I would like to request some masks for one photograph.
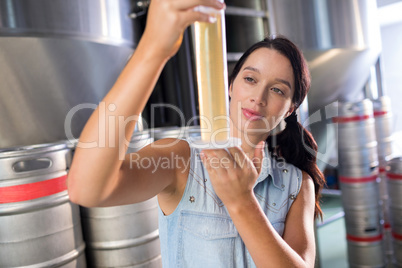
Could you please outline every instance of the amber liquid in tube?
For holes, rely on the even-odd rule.
[[[225,141],[229,139],[229,108],[228,93],[227,70],[226,40],[225,33],[225,24],[223,11],[215,14],[217,21],[213,23],[196,22],[194,26],[196,63],[199,102],[200,108],[201,140],[205,142],[210,143]]]

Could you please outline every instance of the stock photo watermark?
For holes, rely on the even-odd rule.
[[[242,114],[240,105],[236,110],[236,116],[217,116],[211,119],[204,116],[196,116],[191,118],[186,121],[183,112],[176,106],[169,104],[151,104],[151,110],[150,123],[140,116],[135,115],[127,117],[113,115],[117,108],[115,104],[107,104],[101,101],[99,105],[88,103],[79,104],[71,109],[66,116],[64,124],[65,132],[67,139],[77,147],[82,149],[101,148],[114,148],[118,147],[120,160],[124,160],[127,150],[131,153],[138,151],[143,147],[149,144],[155,148],[164,148],[172,146],[178,143],[181,139],[196,140],[200,138],[201,132],[207,133],[210,138],[209,147],[218,147],[222,148],[222,143],[217,141],[216,137],[223,132],[230,132],[230,126],[232,123],[234,129],[239,129],[243,128],[242,135],[244,135],[242,140],[249,146],[256,147],[249,138],[254,135],[268,135],[281,132],[280,125],[281,118],[260,118],[257,128],[253,120],[240,120]],[[301,137],[300,143],[304,146],[305,150],[310,153],[316,155],[317,160],[334,165],[334,163],[328,163],[333,151],[328,149],[333,145],[337,135],[336,123],[333,123],[331,119],[337,116],[336,104],[331,104],[318,111],[310,115],[304,122],[300,122],[303,127],[309,129],[309,125],[318,124],[326,129],[326,137],[321,138],[325,141],[325,152],[319,149],[317,152],[304,143],[304,137]],[[176,131],[169,142],[159,143],[153,143],[152,131],[157,129],[149,129],[149,126],[153,126],[155,122],[156,110],[161,108],[166,109],[170,109],[177,114],[180,120],[181,127],[177,127]],[[98,116],[98,136],[96,140],[87,142],[78,141],[78,138],[72,134],[72,124],[74,115],[82,109],[90,109],[97,110]],[[143,166],[149,165],[163,167],[168,166],[168,161],[165,159],[136,159],[137,154],[130,157],[130,162]],[[129,124],[136,124],[149,131],[150,136],[145,135],[141,135],[141,131],[134,133],[128,140],[126,132]],[[192,136],[189,135],[189,129],[194,129],[194,124],[198,123],[202,123],[198,133],[191,132]],[[168,160],[176,164],[189,165],[188,163],[184,163],[182,159],[173,159]],[[218,123],[221,127],[217,129],[212,128]],[[271,126],[276,126],[280,126],[273,129]],[[234,121],[232,117],[237,118]]]

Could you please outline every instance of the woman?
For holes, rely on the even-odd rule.
[[[311,136],[298,123],[294,112],[303,100],[309,88],[309,73],[301,53],[291,42],[284,38],[268,39],[252,46],[239,61],[230,79],[230,99],[231,135],[242,139],[242,148],[199,150],[190,146],[185,140],[161,139],[136,153],[136,159],[152,159],[146,167],[130,163],[130,155],[122,156],[118,149],[124,142],[120,135],[129,140],[136,121],[130,121],[122,134],[115,124],[109,126],[106,118],[115,117],[124,119],[140,113],[146,104],[164,64],[179,48],[183,32],[187,26],[196,21],[213,22],[208,15],[194,11],[194,7],[201,5],[221,9],[225,6],[216,0],[152,0],[150,6],[146,29],[134,54],[103,101],[106,107],[111,107],[103,118],[95,111],[82,132],[68,177],[68,187],[71,200],[83,206],[113,206],[140,202],[157,195],[160,209],[159,227],[164,267],[289,267],[313,267],[315,257],[314,216],[322,214],[318,203],[320,190],[324,182],[315,162],[315,156],[309,154],[303,146],[308,146],[317,149]],[[80,144],[97,141],[100,134],[100,124],[106,124],[105,139],[109,144],[90,149],[80,148]],[[287,123],[285,130],[272,137],[268,134],[284,119]],[[171,155],[180,160],[164,168],[155,165],[161,159],[172,159]]]

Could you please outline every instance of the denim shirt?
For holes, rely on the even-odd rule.
[[[224,267],[256,267],[223,203],[215,193],[210,181],[209,176],[200,159],[199,154],[201,150],[193,147],[190,143],[191,151],[190,170],[185,190],[182,199],[173,213],[166,216],[159,207],[159,228],[163,268],[198,267],[211,267],[215,268]],[[266,146],[261,172],[254,186],[255,195],[262,209],[267,216],[274,229],[282,236],[284,231],[284,227],[287,214],[300,189],[302,180],[302,172],[293,165],[277,161],[269,154]]]

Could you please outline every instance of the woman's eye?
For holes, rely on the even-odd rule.
[[[250,77],[246,77],[244,79],[248,82],[253,83],[256,81],[252,78]]]
[[[276,88],[272,88],[272,90],[276,93],[282,94],[283,95],[284,94],[280,89]]]

